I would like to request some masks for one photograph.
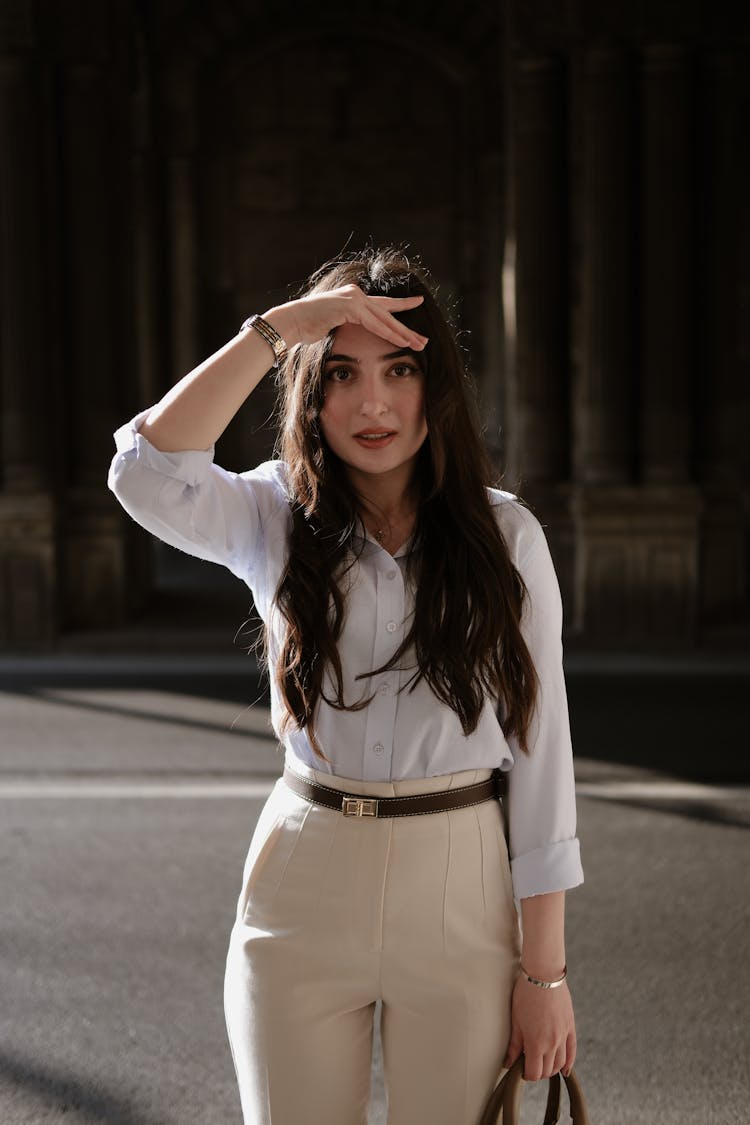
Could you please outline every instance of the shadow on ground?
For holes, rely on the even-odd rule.
[[[594,654],[588,662],[577,653],[566,673],[573,743],[577,757],[665,774],[678,779],[738,785],[749,781],[746,724],[750,671],[738,664],[723,673],[697,661],[694,668],[686,660],[658,667],[650,656],[644,659],[649,671],[638,670],[638,658],[630,655],[625,663],[604,662]],[[34,695],[50,689],[84,687],[146,689],[231,702],[241,708],[269,705],[268,683],[254,657],[228,646],[223,655],[212,651],[194,654],[187,657],[177,653],[57,654],[47,657],[0,657],[0,687],[2,691]]]

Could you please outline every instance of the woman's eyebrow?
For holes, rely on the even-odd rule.
[[[379,357],[377,358],[382,361],[402,357],[407,355],[417,359],[418,355],[413,349],[403,348]],[[360,362],[356,357],[353,357],[341,353],[328,356],[325,363],[336,362],[344,362],[359,366]]]
[[[386,360],[409,356],[418,359],[418,354],[412,349],[405,347],[378,357],[381,360]]]
[[[342,353],[330,355],[326,360],[325,363],[338,362],[348,362],[358,366],[359,360],[353,357],[348,356]]]

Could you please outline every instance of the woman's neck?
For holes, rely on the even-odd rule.
[[[398,466],[391,471],[375,474],[364,473],[349,467],[349,479],[357,499],[359,514],[365,528],[378,544],[391,554],[395,554],[413,533],[419,502],[419,486],[415,471],[415,459]]]
[[[412,487],[398,491],[382,489],[370,490],[366,493],[358,493],[360,516],[366,529],[381,547],[393,554],[407,541],[414,529],[418,504],[418,497],[415,489]]]
[[[374,522],[379,524],[396,523],[407,519],[413,516],[418,506],[418,491],[412,474],[394,472],[377,476],[351,475],[351,482],[357,495],[361,514],[367,524]]]
[[[413,491],[409,490],[396,495],[392,494],[364,495],[359,496],[361,516],[367,527],[381,529],[391,527],[395,530],[414,519],[418,505],[418,500]]]

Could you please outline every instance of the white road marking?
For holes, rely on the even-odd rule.
[[[209,799],[260,799],[269,796],[276,778],[262,778],[238,781],[225,781],[210,779],[189,781],[162,779],[82,778],[27,778],[0,780],[0,799],[100,799],[104,798]],[[744,801],[750,799],[750,786],[719,786],[683,781],[647,781],[581,782],[576,785],[577,796],[608,800],[698,801],[705,802],[731,800]]]
[[[635,799],[639,800],[698,801],[746,800],[750,795],[750,786],[720,786],[683,781],[622,781],[618,782],[607,782],[577,783],[576,788],[577,796],[609,800]]]
[[[178,798],[189,799],[218,798],[222,799],[243,798],[266,798],[272,790],[275,780],[231,782],[203,781],[199,782],[139,781],[126,781],[115,779],[76,779],[54,780],[41,779],[36,781],[24,780],[12,780],[0,781],[0,799],[34,799],[41,798],[64,799],[137,798]]]

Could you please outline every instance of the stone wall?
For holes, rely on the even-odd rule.
[[[481,394],[487,439],[507,488],[521,492],[546,526],[565,599],[567,643],[607,647],[739,643],[750,635],[748,592],[750,289],[749,155],[741,134],[750,101],[747,30],[728,6],[522,2],[455,4],[284,5],[284,21],[263,19],[256,3],[33,3],[13,0],[0,17],[0,648],[51,648],[73,631],[125,627],[153,589],[152,544],[120,511],[105,486],[113,429],[231,337],[245,316],[291,296],[312,269],[344,247],[372,241],[406,242],[430,267],[457,322]],[[272,454],[274,392],[270,381],[251,398],[219,442],[218,460],[239,470]]]

